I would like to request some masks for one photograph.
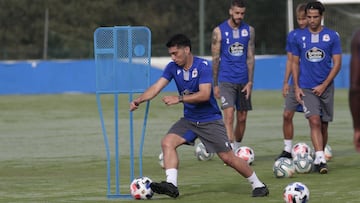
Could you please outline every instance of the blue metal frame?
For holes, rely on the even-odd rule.
[[[135,27],[127,26],[117,26],[113,27],[104,27],[96,29],[94,33],[94,49],[96,65],[97,85],[96,97],[104,141],[107,161],[107,198],[132,198],[129,190],[125,193],[120,190],[120,177],[121,173],[120,169],[121,161],[120,163],[119,129],[118,125],[119,117],[118,113],[120,111],[118,106],[119,102],[118,98],[120,94],[128,94],[130,103],[133,99],[133,94],[138,93],[143,93],[146,88],[150,85],[150,80],[149,76],[150,72],[151,42],[151,32],[147,27],[139,26]],[[98,61],[101,54],[108,54],[113,55],[112,64],[113,68],[116,64],[117,56],[118,55],[116,30],[123,29],[128,30],[128,43],[130,47],[127,47],[129,60],[128,63],[132,64],[132,39],[131,35],[133,30],[140,29],[147,31],[149,40],[147,46],[149,50],[147,55],[149,62],[147,72],[147,86],[140,90],[129,89],[128,91],[117,90],[116,80],[110,89],[102,89],[98,87],[98,76],[99,72],[98,69],[101,69],[100,65]],[[111,151],[109,143],[109,137],[107,134],[102,108],[101,99],[102,94],[114,94],[114,125],[115,123],[114,135],[115,173],[115,179],[114,183],[111,181]],[[130,150],[130,176],[128,186],[135,177],[135,163],[134,142],[133,119],[133,112],[129,112]],[[141,139],[140,139],[138,156],[139,160],[139,172],[138,176],[143,176],[143,164],[142,166],[143,158],[143,150],[150,102],[148,101],[146,104],[143,123],[143,127],[141,133]],[[113,48],[97,48],[97,33],[104,31],[112,32]],[[115,192],[111,191],[112,183],[115,184]]]

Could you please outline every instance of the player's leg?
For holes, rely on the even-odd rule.
[[[245,85],[237,85],[236,88],[236,100],[235,104],[236,108],[236,113],[237,119],[236,123],[234,136],[235,142],[234,141],[235,150],[239,148],[243,139],[246,127],[246,126],[248,111],[252,110],[251,97],[251,95],[247,100],[246,95],[246,93],[242,92],[243,89]]]
[[[300,105],[297,101],[295,97],[295,94],[293,86],[290,86],[288,93],[286,96],[285,100],[285,104],[283,114],[283,124],[282,128],[283,132],[283,136],[284,140],[283,139],[284,146],[283,150],[280,155],[276,158],[276,160],[281,157],[292,158],[291,152],[292,146],[292,142],[294,135],[294,130],[293,119],[295,112],[299,106]]]
[[[224,122],[227,133],[228,138],[231,143],[233,143],[235,139],[234,138],[234,119],[234,107],[226,107],[228,108],[224,108],[223,111]]]
[[[247,179],[251,185],[253,189],[252,195],[255,197],[267,196],[269,192],[265,184],[260,181],[256,174],[247,163],[246,161],[236,156],[232,151],[232,149],[229,144],[229,141],[226,135],[226,131],[222,119],[217,121],[213,121],[204,123],[198,123],[195,133],[198,134],[201,141],[205,146],[208,152],[213,153],[217,153],[219,157],[224,163],[233,168],[241,175]]]
[[[234,114],[235,108],[234,108],[236,97],[236,85],[229,83],[219,83],[219,87],[221,100],[221,108],[223,111],[223,118],[227,134],[227,136],[231,144],[233,150],[235,150],[233,143],[235,139],[234,136]]]
[[[153,182],[150,186],[152,190],[156,193],[161,194],[165,194],[171,197],[175,198],[179,196],[179,192],[177,186],[178,172],[179,160],[176,148],[183,144],[188,144],[193,145],[196,138],[196,135],[190,129],[189,122],[184,119],[181,119],[173,125],[168,132],[168,134],[162,139],[161,144],[163,154],[164,166],[166,177],[166,181],[159,182]]]
[[[305,115],[305,116],[308,120],[308,121],[310,128],[310,132],[311,138],[315,151],[314,170],[322,174],[326,174],[328,171],[324,152],[323,139],[322,130],[321,109],[320,98],[316,95],[314,95],[311,89],[303,89],[303,91],[306,96],[307,97],[303,97],[303,104]]]

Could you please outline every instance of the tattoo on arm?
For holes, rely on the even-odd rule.
[[[212,56],[212,61],[213,77],[213,81],[215,86],[217,86],[218,80],[218,74],[220,58],[221,41],[221,37],[219,27],[215,28],[212,34],[211,48]]]

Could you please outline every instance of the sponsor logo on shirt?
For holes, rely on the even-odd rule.
[[[322,61],[325,57],[325,52],[322,50],[316,47],[312,47],[314,48],[309,49],[305,54],[306,59],[311,62],[318,62]]]

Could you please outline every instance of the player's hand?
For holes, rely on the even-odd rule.
[[[130,104],[130,109],[128,110],[133,111],[137,109],[138,109],[139,105],[139,103],[135,101],[132,101]]]
[[[324,91],[325,91],[326,87],[325,85],[321,84],[319,85],[314,88],[313,89],[312,91],[315,95],[320,96],[321,96]]]
[[[219,86],[215,86],[213,87],[214,93],[214,95],[216,99],[220,99],[220,93]]]
[[[246,84],[244,88],[243,88],[241,92],[245,93],[245,98],[248,99],[250,98],[252,87],[252,82],[251,84],[250,82]]]
[[[295,89],[295,93],[296,99],[301,105],[303,102],[302,97],[305,96],[305,95],[302,90],[302,89],[298,87],[296,88]]]
[[[282,90],[282,93],[283,97],[286,97],[289,92],[289,87],[288,83],[284,83]]]
[[[164,96],[162,99],[162,100],[165,104],[169,106],[171,105],[178,104],[179,102],[179,97],[177,96],[173,96],[174,95],[170,96]]]

